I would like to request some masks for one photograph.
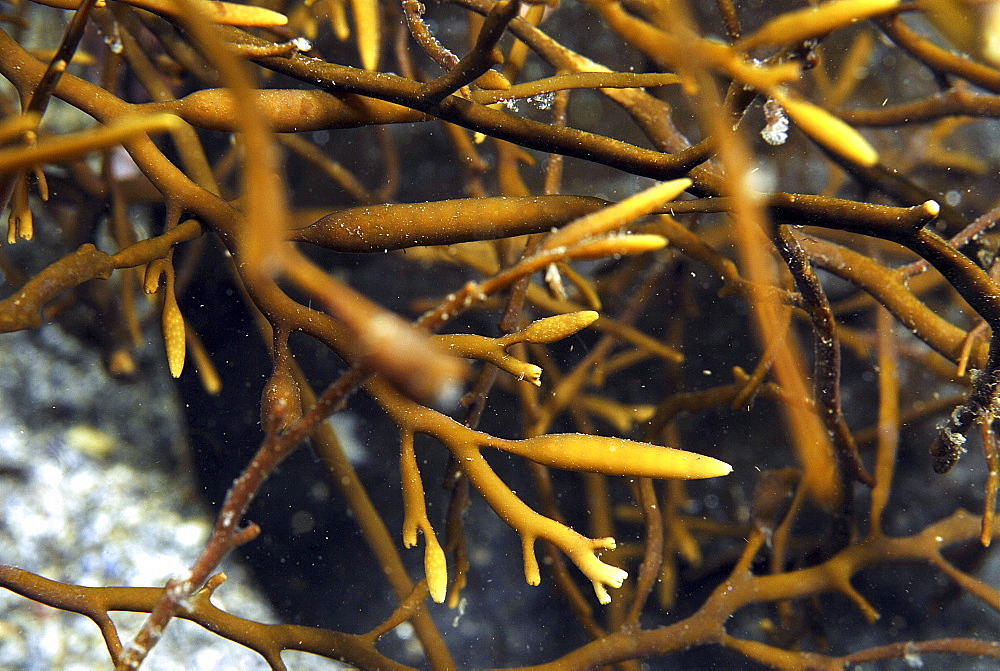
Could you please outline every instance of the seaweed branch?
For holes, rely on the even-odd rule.
[[[0,196],[15,254],[0,249],[0,334],[35,329],[100,302],[92,329],[112,344],[109,371],[137,375],[133,351],[147,335],[162,343],[164,369],[182,378],[195,360],[205,391],[226,397],[212,359],[242,357],[244,342],[225,355],[206,344],[228,325],[195,320],[185,299],[221,267],[255,321],[270,360],[264,380],[243,380],[260,393],[258,447],[230,487],[201,556],[160,587],[88,587],[45,579],[31,567],[0,566],[0,586],[34,601],[92,619],[118,669],[138,668],[175,617],[192,620],[284,669],[283,650],[307,651],[365,668],[408,668],[383,647],[387,632],[411,623],[424,658],[404,661],[437,669],[476,665],[582,669],[674,655],[677,665],[700,666],[720,649],[754,662],[785,668],[825,668],[930,654],[998,657],[997,632],[914,641],[910,632],[827,637],[850,607],[871,623],[895,607],[872,588],[881,567],[921,563],[997,611],[1000,597],[990,578],[944,550],[997,536],[1000,323],[993,143],[1000,106],[1000,75],[983,5],[922,2],[834,0],[790,10],[719,0],[652,3],[586,0],[584,8],[515,0],[452,0],[447,7],[371,0],[280,1],[265,8],[204,0],[127,0],[108,7],[90,0],[42,0],[18,10],[0,44]],[[247,518],[266,483],[308,443],[376,560],[355,570],[383,577],[397,606],[381,612],[347,580],[335,588],[337,598],[354,599],[369,631],[249,622],[214,606],[222,558],[272,530]],[[475,560],[482,514],[503,521],[496,562],[519,550],[525,583],[555,585],[588,641],[557,649],[539,629],[537,655],[483,660],[438,630],[488,588],[497,602],[522,598],[524,585],[491,584],[493,567]],[[378,464],[355,470],[327,420],[353,403],[356,394],[370,398],[368,423],[394,427],[399,443],[373,446]],[[979,441],[984,457],[982,516],[969,514],[947,473]],[[55,52],[28,49],[47,12],[74,10]],[[133,642],[123,642],[109,612],[148,614]],[[369,496],[374,480],[402,482],[396,499]],[[89,122],[72,127],[54,114],[54,100]],[[914,12],[931,21],[941,40],[913,29]],[[803,347],[802,319],[812,327],[813,355]],[[402,558],[419,546],[424,560],[408,567]],[[916,441],[931,448],[920,456],[902,454]],[[933,441],[919,424],[940,421]],[[446,506],[435,487],[443,465]],[[159,295],[145,311],[140,290]],[[357,263],[379,271],[351,275]]]

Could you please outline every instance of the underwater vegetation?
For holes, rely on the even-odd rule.
[[[0,332],[31,330],[90,303],[111,375],[138,376],[133,353],[157,321],[171,375],[197,376],[207,395],[221,392],[207,330],[225,332],[225,320],[194,326],[185,313],[184,295],[222,272],[252,315],[273,366],[260,391],[260,439],[221,504],[213,533],[197,561],[163,585],[87,587],[48,580],[25,566],[0,566],[0,585],[31,600],[88,617],[100,628],[115,669],[137,669],[175,618],[186,618],[259,653],[273,669],[285,669],[280,653],[296,649],[366,668],[407,668],[378,647],[382,636],[408,622],[428,668],[454,668],[456,655],[440,628],[460,610],[477,565],[468,539],[486,514],[502,521],[509,552],[499,561],[519,561],[526,584],[560,594],[561,619],[576,622],[586,641],[531,668],[630,667],[700,649],[705,657],[784,668],[838,668],[870,662],[1000,657],[996,616],[973,633],[934,626],[949,601],[973,597],[985,611],[1000,611],[1000,590],[976,572],[990,558],[1000,466],[994,427],[1000,407],[1000,287],[996,251],[1000,22],[995,2],[872,0],[784,3],[663,0],[451,0],[426,7],[416,0],[275,0],[255,6],[198,0],[24,0],[5,3],[0,37],[0,205],[9,212],[7,243],[0,251]],[[331,598],[367,600],[350,586],[351,570],[383,573],[399,605],[371,630],[251,622],[215,607],[222,558],[266,532],[246,513],[266,482],[295,450],[312,450],[378,564],[352,567]],[[369,397],[398,436],[398,496],[372,497],[327,420],[357,395]],[[380,256],[391,276],[423,293],[402,310],[385,307],[381,287],[352,280],[348,258]],[[924,604],[921,637],[894,622],[905,598]],[[147,613],[145,624],[127,641],[109,614],[120,610]],[[51,221],[64,251],[21,254]],[[66,19],[52,51],[35,44],[42,17]],[[901,594],[883,577],[902,564],[922,567]],[[310,364],[317,347],[339,363],[333,380],[320,379]],[[49,121],[75,111],[83,124]],[[383,520],[401,506],[401,526]],[[509,484],[512,468],[531,486]]]

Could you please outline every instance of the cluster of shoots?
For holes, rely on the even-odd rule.
[[[98,624],[116,669],[137,669],[175,617],[187,618],[258,652],[277,670],[284,650],[304,650],[366,668],[401,668],[375,646],[384,634],[408,620],[431,668],[454,668],[456,655],[438,632],[470,579],[467,504],[476,495],[511,529],[504,542],[520,549],[526,583],[559,591],[588,641],[554,659],[535,660],[540,668],[590,668],[719,647],[772,667],[825,668],[925,654],[1000,656],[1000,646],[986,638],[891,639],[867,649],[830,649],[821,598],[844,597],[871,623],[882,615],[851,579],[861,570],[901,561],[927,564],[995,610],[1000,592],[941,554],[954,544],[991,544],[1000,470],[994,427],[1000,405],[1000,301],[992,193],[995,155],[982,149],[1000,109],[1000,23],[993,4],[944,0],[827,0],[782,12],[765,3],[609,0],[442,0],[459,19],[428,21],[441,8],[410,0],[276,0],[267,6],[198,0],[21,0],[0,18],[0,208],[8,219],[7,245],[0,249],[0,333],[34,329],[88,300],[107,330],[109,374],[139,376],[134,352],[158,331],[171,376],[196,375],[209,395],[226,392],[183,300],[206,267],[223,265],[255,321],[274,367],[261,390],[261,445],[230,488],[201,557],[163,586],[91,588],[46,580],[25,567],[0,566],[0,585],[46,605],[80,613]],[[222,612],[210,600],[226,579],[217,566],[230,551],[265,532],[245,516],[259,489],[288,455],[308,444],[329,473],[400,605],[366,633],[250,622]],[[369,395],[398,431],[403,525],[389,534],[381,516],[399,501],[372,501],[326,420],[357,393]],[[466,279],[394,312],[323,265],[327,253],[384,255],[401,273]],[[922,493],[941,486],[941,518],[894,535],[893,485],[900,451],[914,446]],[[949,499],[945,472],[983,465],[959,458],[975,445],[986,456],[981,515]],[[432,150],[456,183],[445,200],[407,154],[434,131],[448,140]],[[341,374],[317,393],[293,334],[305,334],[341,362]],[[550,468],[573,472],[587,518],[567,521]],[[297,164],[328,183],[330,202],[306,208],[295,189]],[[512,455],[534,487],[515,492],[483,456],[493,450]],[[65,30],[49,52],[33,48],[46,13],[66,16]],[[149,613],[134,639],[124,642],[109,614],[120,609]],[[447,455],[448,473],[430,473],[417,456],[416,435]],[[726,624],[748,606],[763,614],[754,634],[731,635]],[[94,122],[75,131],[51,117],[53,98]],[[732,423],[736,446],[703,437],[709,416]],[[705,355],[706,325],[744,341]],[[12,259],[47,227],[30,272]],[[710,516],[696,513],[699,497],[737,492]],[[502,436],[478,428],[490,411],[509,415]],[[423,571],[410,575],[401,556],[423,542]],[[162,213],[152,230],[134,225],[127,212]],[[435,195],[403,202],[402,182]],[[677,607],[678,594],[707,594],[702,601]],[[522,116],[514,100],[546,101]],[[378,177],[358,155],[379,163]]]

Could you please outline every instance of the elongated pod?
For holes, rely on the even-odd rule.
[[[288,232],[292,240],[312,243],[325,248],[343,252],[378,252],[415,246],[451,244],[475,240],[493,239],[547,231],[604,207],[608,203],[600,198],[577,196],[521,196],[460,199],[414,204],[390,204],[350,208],[333,213],[306,227]]]
[[[583,434],[549,434],[522,440],[490,442],[490,446],[524,457],[541,464],[562,469],[624,476],[681,479],[699,479],[723,476],[733,471],[730,465],[714,458],[682,450],[617,438]]]
[[[744,50],[748,50],[768,44],[776,45],[800,43],[805,40],[821,37],[833,31],[850,25],[864,19],[889,12],[900,4],[900,0],[834,0],[820,5],[810,6],[798,10],[786,12],[767,22],[756,32],[738,41],[736,47]]]
[[[229,25],[247,27],[260,27],[283,26],[288,23],[288,18],[284,15],[269,9],[250,5],[213,0],[209,1],[196,0],[195,5],[208,21],[221,25]],[[125,3],[163,16],[172,17],[183,16],[184,8],[171,0],[125,0]],[[63,9],[78,10],[83,0],[35,0],[40,4]]]
[[[414,122],[428,119],[422,113],[388,102],[351,94],[333,95],[324,91],[292,89],[266,89],[257,91],[259,110],[269,128],[276,132],[295,132],[354,127],[379,124]],[[217,88],[196,91],[180,99],[146,104],[145,109],[169,111],[179,116],[192,125],[209,130],[231,132],[236,131],[238,115],[243,113],[228,89]]]
[[[792,97],[782,92],[776,91],[771,95],[785,110],[789,118],[811,139],[823,148],[852,162],[862,166],[871,167],[878,163],[879,157],[877,152],[858,131],[820,107],[809,102]]]

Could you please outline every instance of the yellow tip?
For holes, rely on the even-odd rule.
[[[580,434],[548,434],[518,441],[501,441],[496,447],[527,458],[547,466],[569,470],[592,472],[631,477],[646,477],[666,479],[698,479],[718,477],[731,473],[733,469],[729,464],[714,458],[682,450],[617,438]]]
[[[777,91],[772,93],[772,97],[783,106],[789,118],[812,140],[832,154],[838,155],[854,163],[867,167],[872,167],[878,163],[879,156],[876,150],[863,138],[859,132],[840,119],[821,108],[807,101],[796,99]]]

